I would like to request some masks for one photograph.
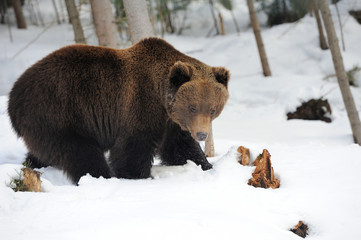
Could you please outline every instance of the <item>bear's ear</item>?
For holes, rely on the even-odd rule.
[[[188,64],[184,63],[180,61],[178,61],[171,67],[170,72],[170,81],[171,87],[177,89],[183,84],[186,82],[190,81],[191,77],[193,73],[193,67]]]
[[[222,67],[213,67],[212,69],[215,77],[218,82],[222,84],[227,88],[228,87],[228,83],[230,78],[230,74],[228,70],[226,68]]]

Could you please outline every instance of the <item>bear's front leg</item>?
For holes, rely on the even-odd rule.
[[[202,170],[208,170],[212,168],[212,165],[208,161],[199,144],[196,140],[194,140],[190,133],[181,129],[178,124],[174,123],[173,121],[169,120],[167,124],[167,129],[160,148],[160,155],[162,162],[166,165],[184,165],[187,160],[191,160],[202,167]]]
[[[127,138],[121,138],[117,140],[114,146],[110,151],[110,156],[109,158],[111,167],[114,173],[117,178],[138,179],[145,178],[149,178],[154,155],[155,144],[143,134],[137,134]]]

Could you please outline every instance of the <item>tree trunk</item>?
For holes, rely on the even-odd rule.
[[[61,23],[59,13],[56,5],[55,0],[52,0],[52,2],[56,16],[57,22],[60,26]]]
[[[172,20],[171,11],[169,9],[166,1],[164,1],[163,5],[162,5],[164,9],[165,13],[165,20],[166,28],[167,32],[172,33],[176,32],[175,31],[175,28],[174,28]]]
[[[219,16],[220,25],[221,29],[221,35],[225,35],[225,30],[224,25],[223,18],[221,14],[220,12],[218,16]]]
[[[7,10],[6,7],[6,1],[0,0],[0,24],[5,24],[5,20],[6,10]]]
[[[123,0],[125,10],[127,18],[127,21],[129,25],[131,41],[134,44],[140,40],[144,38],[149,37],[153,35],[152,28],[149,18],[146,4],[145,0]]]
[[[231,11],[231,15],[236,29],[238,35],[240,33],[240,29],[238,25],[237,21],[234,15],[233,10],[229,10]]]
[[[218,27],[217,20],[215,15],[214,10],[213,0],[209,0],[210,8],[211,12],[214,22],[214,26],[216,30],[216,34],[219,35],[220,33]]]
[[[165,32],[165,22],[162,12],[161,7],[159,1],[161,0],[155,0],[158,14],[159,14],[159,18],[161,25],[161,36],[163,39]]]
[[[20,0],[12,0],[12,6],[13,6],[16,18],[17,25],[18,29],[27,29],[25,19],[23,13],[21,4]]]
[[[335,6],[338,18],[339,25],[340,29],[341,38],[342,46],[343,51],[345,51],[345,45],[344,40],[343,29],[341,21],[341,17],[339,11],[337,3],[338,3],[337,0],[334,4]]]
[[[117,28],[112,11],[110,0],[92,0],[90,1],[96,32],[97,37],[100,46],[104,46],[108,47],[117,48],[118,46],[118,37]]]
[[[85,39],[83,30],[79,17],[78,11],[76,7],[75,2],[74,0],[65,0],[67,10],[69,17],[69,19],[72,24],[74,33],[75,41],[77,43],[81,43],[86,44],[86,40]]]
[[[328,48],[325,36],[324,35],[322,24],[322,23],[319,12],[319,8],[317,2],[316,2],[314,7],[314,11],[317,24],[319,35],[320,46],[322,50],[324,50],[328,49]]]
[[[153,34],[156,35],[158,35],[158,32],[156,26],[155,16],[153,6],[153,1],[151,0],[149,0],[150,9],[151,21],[152,26],[153,30]]]
[[[255,10],[253,2],[253,0],[247,0],[248,9],[249,9],[250,18],[251,26],[252,26],[255,37],[257,44],[258,49],[263,70],[264,76],[271,76],[271,71],[268,62],[263,42],[261,34],[260,28]]]
[[[212,123],[210,126],[210,130],[209,135],[205,142],[205,148],[204,152],[207,157],[214,157],[215,153],[214,143],[213,136]]]
[[[348,80],[344,67],[343,60],[339,46],[338,40],[336,35],[335,30],[330,11],[329,6],[328,0],[318,0],[320,9],[322,14],[323,21],[325,25],[326,30],[333,61],[339,85],[348,116],[350,123],[355,142],[361,146],[361,125],[359,115],[355,103],[353,99]]]

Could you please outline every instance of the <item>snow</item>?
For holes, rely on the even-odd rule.
[[[7,113],[7,95],[17,77],[28,67],[57,48],[72,43],[74,37],[69,24],[53,25],[32,44],[15,58],[13,56],[44,29],[30,25],[28,30],[22,31],[12,28],[14,42],[10,42],[6,26],[0,25],[0,239],[145,239],[300,239],[288,230],[302,220],[310,226],[310,234],[306,239],[361,239],[361,234],[358,228],[361,222],[361,191],[359,174],[361,170],[361,147],[353,143],[350,126],[335,77],[323,81],[323,77],[334,73],[330,52],[320,50],[315,19],[307,16],[298,22],[263,29],[262,33],[272,72],[272,77],[263,77],[252,29],[244,28],[240,35],[230,34],[220,37],[209,38],[185,36],[165,36],[167,40],[180,50],[186,52],[210,65],[227,67],[233,73],[229,85],[230,99],[221,116],[213,124],[216,156],[208,159],[215,167],[211,170],[204,172],[192,162],[176,167],[155,165],[152,169],[152,179],[136,180],[94,178],[88,175],[81,178],[78,186],[74,186],[61,171],[51,167],[42,168],[42,193],[14,192],[8,186],[11,178],[17,176],[26,151],[24,144],[13,132]],[[238,165],[236,149],[241,145],[250,148],[252,160],[265,148],[269,150],[275,173],[281,184],[279,189],[260,189],[249,186],[247,182],[256,167]],[[359,9],[359,1],[345,0],[339,3],[345,35],[346,51],[342,52],[346,70],[361,64],[359,41],[361,37],[361,25],[347,15],[347,9]],[[286,112],[294,110],[303,101],[324,96],[329,100],[332,110],[332,123],[298,120],[286,121]],[[357,109],[361,109],[361,88],[351,87]],[[239,1],[238,9],[244,9],[246,4]],[[361,83],[359,74],[357,83]]]

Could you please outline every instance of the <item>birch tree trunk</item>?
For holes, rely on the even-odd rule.
[[[312,5],[313,3],[313,8],[315,15],[317,25],[319,34],[319,40],[321,49],[324,50],[328,49],[327,43],[324,34],[321,18],[319,12],[319,7],[317,1],[318,0],[313,0]]]
[[[108,47],[117,48],[118,46],[118,38],[117,27],[115,23],[111,5],[110,0],[90,0],[91,5],[92,13],[94,20],[95,27],[98,40],[100,46],[104,46]]]
[[[77,8],[76,9],[75,1],[73,0],[65,0],[65,2],[66,6],[70,21],[72,23],[75,41],[77,43],[87,44],[85,39],[83,29],[80,20]]]
[[[134,44],[140,40],[144,38],[149,37],[153,35],[152,28],[149,18],[146,4],[145,0],[123,0],[125,10],[129,26],[131,41]]]
[[[271,72],[265,50],[262,38],[259,24],[255,10],[253,2],[253,0],[247,0],[248,10],[249,8],[250,20],[251,24],[255,37],[257,44],[258,49],[263,71],[264,76],[271,76]]]
[[[25,20],[23,13],[21,4],[20,0],[12,0],[11,2],[14,10],[17,24],[18,29],[25,29],[27,28]]]
[[[318,0],[320,9],[322,14],[323,21],[325,25],[326,30],[333,61],[336,74],[341,92],[346,109],[350,123],[354,139],[357,144],[361,145],[361,125],[359,115],[354,101],[352,95],[350,88],[348,79],[344,67],[343,60],[340,49],[338,40],[336,35],[335,30],[330,11],[328,0]]]

